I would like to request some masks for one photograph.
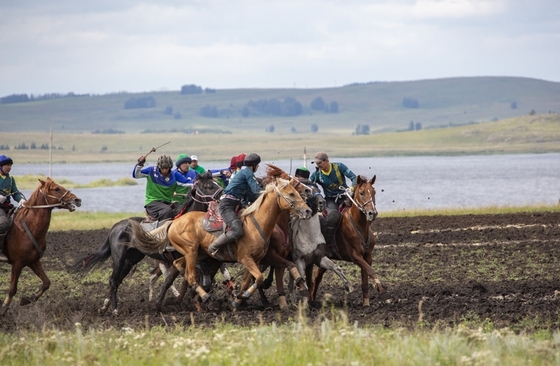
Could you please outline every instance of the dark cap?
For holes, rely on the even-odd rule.
[[[308,169],[304,167],[296,169],[295,174],[296,176],[301,177],[305,179],[307,179],[310,177],[310,173]]]
[[[321,162],[329,159],[327,154],[325,152],[321,151],[317,153],[314,158],[313,163],[317,164]]]

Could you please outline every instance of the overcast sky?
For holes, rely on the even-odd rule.
[[[0,0],[0,96],[23,93],[34,94],[74,92],[100,94],[124,91],[132,92],[180,89],[182,85],[193,84],[213,88],[304,88],[340,86],[356,82],[417,80],[461,76],[521,76],[560,82],[560,0],[324,0],[248,0],[244,1],[230,0],[88,0]]]

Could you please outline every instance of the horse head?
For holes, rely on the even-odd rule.
[[[377,217],[378,213],[376,207],[375,195],[376,193],[375,189],[373,185],[376,179],[375,174],[372,179],[368,181],[366,177],[359,175],[357,178],[357,183],[354,192],[353,201],[354,199],[354,205],[365,215],[368,222],[372,222]]]
[[[204,174],[198,176],[193,186],[191,193],[196,201],[206,203],[212,201],[217,200],[223,191],[222,187],[213,179],[212,173],[209,171]]]
[[[302,219],[310,219],[312,211],[294,186],[297,183],[291,182],[295,179],[291,179],[290,181],[281,178],[277,178],[274,183],[275,185],[275,190],[279,198],[279,204],[280,208],[284,209],[288,209]],[[307,187],[306,187],[309,191],[311,190]]]
[[[45,180],[39,179],[40,185],[30,198],[30,199],[25,205],[25,207],[31,208],[35,205],[42,205],[43,203],[40,197],[42,197],[46,206],[56,207],[60,208],[67,209],[71,212],[75,211],[75,208],[81,206],[81,199],[62,186],[56,183],[48,176]]]

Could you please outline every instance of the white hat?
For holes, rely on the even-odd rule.
[[[196,155],[192,155],[191,158],[192,161],[198,161],[198,159]]]

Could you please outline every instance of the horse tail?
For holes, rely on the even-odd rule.
[[[138,223],[129,219],[133,246],[137,249],[146,254],[151,253],[162,253],[166,247],[170,244],[167,234],[167,231],[172,222],[171,220],[166,222],[156,229],[148,232]]]
[[[77,260],[71,265],[69,267],[70,270],[75,273],[88,273],[96,267],[106,261],[111,255],[110,234],[106,240],[102,247],[98,249],[95,253],[85,256]]]

